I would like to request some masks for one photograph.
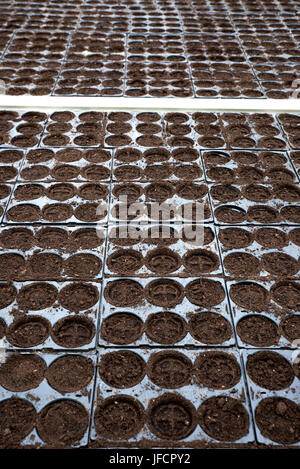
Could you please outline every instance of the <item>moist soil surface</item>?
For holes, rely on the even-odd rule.
[[[275,390],[288,388],[292,383],[294,379],[294,373],[292,368],[288,361],[281,355],[272,351],[265,351],[261,352],[258,352],[248,356],[246,366],[248,375],[257,385],[266,389]]]
[[[85,388],[91,381],[94,375],[94,369],[92,359],[78,355],[69,355],[67,356],[62,356],[51,363],[47,370],[45,375],[47,380],[51,387],[62,393],[75,392]]]
[[[227,389],[231,388],[237,384],[241,377],[241,372],[240,367],[234,355],[223,352],[205,352],[199,355],[195,362],[194,369],[194,377],[199,386],[204,386],[213,389]]]
[[[264,437],[268,438],[274,442],[281,444],[292,444],[300,440],[300,423],[299,425],[300,414],[299,406],[291,400],[281,397],[270,397],[260,401],[255,410],[255,418],[257,426]]]
[[[73,349],[76,348],[81,347],[85,345],[90,344],[95,334],[95,327],[92,321],[84,316],[80,315],[81,316],[71,316],[63,318],[56,322],[51,331],[51,336],[55,343],[60,346]]]
[[[37,415],[34,406],[26,400],[17,398],[9,398],[1,401],[0,405],[1,419],[0,443],[2,447],[19,444],[31,431],[33,429],[36,422]]]
[[[260,262],[256,257],[251,254],[246,253],[242,252],[236,252],[229,254],[225,257],[224,262],[225,269],[228,271],[229,275],[232,275],[236,277],[245,277],[250,276],[250,277],[259,275],[260,269]]]
[[[221,344],[225,342],[231,338],[233,333],[232,328],[229,322],[223,317],[219,314],[212,312],[202,312],[204,313],[194,314],[189,321],[188,326],[190,334],[198,341],[208,345],[214,345]]]
[[[89,417],[88,413],[84,406],[73,400],[67,399],[62,399],[51,403],[44,407],[38,416],[37,423],[37,431],[42,440],[52,447],[52,445],[63,446],[69,446],[81,440],[85,433],[88,427]]]
[[[239,336],[242,341],[255,347],[268,347],[275,346],[278,342],[280,335],[276,323],[270,319],[264,316],[251,315],[247,315],[238,322],[237,327],[237,332]]]
[[[123,389],[132,387],[141,382],[145,374],[145,370],[146,366],[144,360],[136,353],[129,351],[119,351],[108,353],[102,356],[99,366],[99,374],[102,380],[107,384],[115,388]]]
[[[17,319],[12,323],[8,329],[7,334],[7,340],[13,345],[17,347],[24,348],[28,348],[37,346],[44,343],[50,334],[51,325],[49,321],[41,316],[37,316],[27,315]]]
[[[44,378],[46,369],[46,365],[43,359],[36,355],[29,355],[10,354],[6,361],[1,367],[0,372],[0,385],[9,391],[16,392],[26,391],[38,387]]]
[[[144,326],[142,320],[137,316],[133,314],[127,313],[117,313],[108,317],[103,321],[100,334],[102,339],[106,341],[115,345],[127,345],[133,343],[141,337],[143,333]]]
[[[173,389],[182,387],[191,383],[192,363],[186,356],[179,352],[175,351],[166,351],[152,354],[147,364],[147,374],[150,380],[158,386],[162,388]]]
[[[140,403],[135,398],[128,396],[118,396],[116,397],[110,397],[96,407],[95,416],[95,427],[98,435],[113,440],[126,440],[136,435],[140,430],[144,423],[144,410]]]
[[[260,433],[276,443],[288,445],[299,441],[299,405],[280,395],[291,388],[300,375],[298,366],[287,360],[278,347],[289,347],[300,335],[300,287],[298,283],[299,209],[300,194],[296,170],[298,156],[284,150],[298,142],[298,120],[275,116],[234,113],[169,113],[141,112],[137,115],[125,112],[56,112],[50,115],[35,112],[24,114],[0,111],[0,140],[16,149],[3,149],[0,154],[0,195],[3,218],[0,233],[0,337],[11,350],[0,370],[0,386],[15,397],[0,401],[0,447],[19,445],[34,427],[44,443],[51,447],[77,446],[88,430],[89,412],[82,400],[96,379],[100,390],[95,395],[93,424],[98,437],[121,446],[137,436],[145,425],[154,436],[178,447],[199,425],[207,437],[220,442],[236,442],[248,434],[251,407]],[[91,33],[94,58],[90,65],[94,69],[83,78],[79,60],[81,46],[75,43],[70,57],[77,60],[72,71],[66,72],[59,91],[74,89],[87,95],[92,89],[109,96],[122,87],[130,95],[157,96],[180,96],[180,88],[185,85],[188,94],[189,74],[194,72],[202,88],[224,80],[221,96],[230,96],[231,68],[227,63],[214,69],[214,79],[193,60],[191,70],[176,65],[182,51],[173,43],[167,66],[163,60],[163,33],[149,51],[158,62],[147,67],[135,56],[129,60],[127,73],[136,89],[123,85],[123,71],[117,71],[123,53],[118,47],[103,62],[108,70],[103,88],[96,58],[98,33]],[[167,235],[162,225],[139,226],[137,239],[121,238],[122,222],[117,225],[117,237],[105,238],[108,211],[97,214],[98,204],[126,195],[129,203],[145,200],[149,210],[155,202],[177,201],[181,211],[189,205],[193,210],[188,219],[192,231],[196,217],[196,200],[205,205],[204,243],[193,243],[186,228],[175,226],[175,212]],[[244,386],[237,350],[246,347],[244,372],[249,383],[262,389],[256,404],[232,397],[239,386]],[[33,404],[20,398],[20,393],[39,394],[41,385],[46,383],[62,397],[51,399],[36,411]],[[147,379],[147,388],[159,391],[146,403],[139,395]],[[242,68],[233,68],[235,78],[240,76],[251,90],[251,79]],[[190,346],[206,348],[191,359],[182,347]],[[20,72],[19,86],[26,87],[31,71]],[[199,399],[195,402],[186,397],[186,386],[192,386]],[[45,361],[44,348],[61,350],[49,361]],[[53,78],[49,75],[41,86],[54,86],[58,77],[54,71]],[[94,352],[96,344],[104,348],[96,362]],[[200,53],[194,44],[190,50],[197,58]],[[205,386],[211,393],[203,397],[200,392]],[[177,233],[184,235],[178,242]]]
[[[161,396],[152,400],[147,410],[147,417],[148,425],[155,435],[159,436],[161,438],[178,440],[186,437],[193,431],[196,425],[196,413],[193,405],[186,399],[178,394],[166,393]]]
[[[228,397],[219,396],[207,399],[204,403],[200,405],[198,412],[200,426],[208,435],[220,441],[235,441],[243,437],[248,433],[249,423],[249,416],[244,406],[239,400]]]
[[[150,315],[147,319],[145,326],[145,332],[147,336],[153,343],[164,344],[175,344],[181,341],[186,336],[187,332],[187,326],[185,321],[182,317],[177,314],[165,311]]]

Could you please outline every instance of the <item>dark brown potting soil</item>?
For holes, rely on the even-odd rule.
[[[181,263],[181,259],[179,255],[168,248],[158,248],[148,252],[148,253],[145,259],[145,263],[148,268],[153,272],[157,274],[162,275],[170,273],[176,271],[180,267]]]
[[[288,244],[288,238],[286,234],[282,231],[276,228],[272,228],[268,227],[269,228],[262,228],[258,229],[255,233],[255,240],[262,246],[267,249],[280,249]]]
[[[247,315],[240,320],[237,325],[237,332],[242,341],[255,347],[272,346],[277,344],[280,336],[276,323],[270,319],[264,316],[252,315]]]
[[[249,427],[249,416],[246,410],[240,401],[226,396],[218,396],[207,399],[204,403],[200,405],[198,412],[199,418],[199,423],[202,429],[211,437],[221,441],[235,441],[247,435]]]
[[[132,249],[124,249],[122,250],[118,250],[109,256],[107,260],[107,267],[113,272],[121,274],[127,274],[129,275],[134,273],[142,267],[143,263],[143,256],[139,252]]]
[[[89,416],[87,409],[81,404],[73,400],[67,399],[61,399],[53,402],[44,407],[37,417],[37,431],[42,440],[52,447],[52,445],[63,446],[69,446],[80,441],[88,428]]]
[[[145,374],[145,370],[146,366],[144,360],[137,354],[131,351],[116,351],[103,355],[99,364],[99,374],[102,380],[111,387],[122,389],[133,387],[142,381]]]
[[[154,314],[149,315],[146,322],[145,327],[145,332],[147,336],[153,343],[164,344],[175,344],[179,342],[186,336],[187,332],[187,326],[185,321],[182,317],[177,314],[165,311]]]
[[[23,354],[10,354],[7,358],[6,362],[0,367],[0,382],[1,386],[10,391],[15,392],[26,391],[35,388],[37,388],[44,378],[46,369],[46,365],[43,359],[37,355]]]
[[[27,315],[19,318],[14,321],[9,327],[6,335],[9,342],[13,345],[17,347],[24,348],[28,348],[37,346],[44,343],[50,334],[50,330],[51,326],[49,321],[41,316],[34,315]]]
[[[280,328],[282,335],[286,338],[291,342],[299,338],[300,334],[300,315],[291,315],[282,319],[280,323]]]
[[[147,374],[150,380],[158,386],[162,388],[171,389],[179,388],[186,385],[190,384],[191,382],[192,363],[185,355],[179,352],[170,350],[152,354],[147,364]]]
[[[234,303],[242,308],[244,308],[249,311],[254,311],[261,312],[268,307],[269,297],[268,292],[262,285],[252,282],[241,282],[236,284],[231,285],[230,290],[230,296]]]
[[[141,337],[143,332],[143,323],[141,319],[135,315],[130,313],[117,313],[108,317],[103,321],[100,332],[102,339],[112,344],[119,345],[127,345],[133,343]]]
[[[70,316],[63,318],[56,322],[52,329],[51,334],[52,338],[56,344],[63,347],[70,348],[76,348],[81,347],[85,345],[90,344],[95,334],[95,327],[92,321],[84,316],[80,315],[75,316]]]
[[[76,392],[85,388],[91,381],[94,375],[94,369],[92,359],[78,355],[65,355],[67,356],[62,356],[54,360],[47,369],[45,375],[47,380],[51,387],[62,393]]]
[[[114,440],[125,440],[135,436],[141,429],[144,423],[144,410],[142,406],[135,398],[125,395],[119,395],[116,397],[110,397],[97,405],[94,418],[96,431],[99,436]]]
[[[175,393],[166,393],[152,400],[147,410],[147,417],[148,425],[155,435],[161,438],[179,440],[189,435],[194,429],[196,425],[196,414],[194,406],[186,399],[179,394]]]
[[[252,244],[253,237],[251,232],[241,228],[225,228],[219,231],[219,240],[226,248],[231,249],[239,249],[244,248]]]
[[[186,287],[186,296],[191,303],[195,304],[204,308],[209,308],[217,305],[223,301],[225,297],[225,292],[220,282],[215,280],[207,279],[198,279],[189,283]]]
[[[224,343],[232,337],[233,331],[231,326],[229,322],[223,317],[219,314],[212,312],[201,312],[203,313],[194,314],[189,321],[188,326],[189,331],[192,336],[198,341],[208,345],[215,345]]]
[[[250,277],[259,275],[260,269],[260,263],[257,257],[254,256],[254,255],[243,252],[234,252],[227,255],[224,260],[224,265],[229,274],[236,277],[245,277],[250,276]]]
[[[204,352],[199,355],[195,362],[193,371],[195,379],[198,385],[202,387],[203,386],[213,389],[227,389],[231,388],[237,384],[241,377],[241,372],[240,367],[234,355],[223,352]]]
[[[17,445],[31,432],[35,425],[37,416],[34,406],[26,400],[13,397],[8,399],[1,401],[0,406],[1,421],[0,444],[1,447],[7,447]]]
[[[294,379],[294,374],[292,366],[289,363],[282,355],[273,351],[261,351],[248,356],[246,365],[248,376],[258,385],[266,389],[275,390],[288,388],[292,383]]]
[[[263,436],[270,439],[275,442],[282,444],[292,444],[300,441],[300,413],[299,406],[294,402],[289,399],[281,397],[269,397],[260,401],[255,410],[255,419],[258,427]]]

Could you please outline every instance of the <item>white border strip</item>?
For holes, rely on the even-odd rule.
[[[28,108],[37,110],[40,109],[82,109],[105,110],[149,110],[166,111],[171,110],[192,111],[196,110],[205,111],[234,111],[249,112],[253,111],[258,112],[300,112],[300,99],[208,99],[186,98],[135,98],[113,97],[78,97],[74,96],[70,97],[36,96],[18,96],[0,95],[0,108],[10,108],[19,109]]]

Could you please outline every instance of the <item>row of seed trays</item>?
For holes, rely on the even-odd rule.
[[[114,350],[101,349],[96,353],[77,354],[65,353],[14,354],[9,352],[0,373],[1,412],[10,424],[14,422],[14,434],[2,435],[1,442],[49,447],[82,446],[87,445],[89,429],[92,444],[100,447],[121,446],[141,446],[144,439],[153,447],[168,446],[198,447],[204,443],[253,443],[256,435],[259,442],[266,444],[273,442],[289,445],[295,442],[298,436],[296,429],[299,400],[295,397],[299,368],[293,364],[291,351],[265,351],[258,349],[241,353],[227,349],[207,350],[201,349],[191,351],[130,349]],[[286,418],[290,425],[286,430],[284,425]],[[94,397],[93,392],[94,382],[96,384]],[[28,373],[21,372],[22,367]]]
[[[166,32],[164,23],[162,29],[152,23],[157,20],[157,16],[139,20],[142,27],[134,32],[134,22],[130,21],[119,31],[105,31],[104,25],[92,16],[86,26],[77,19],[74,24],[75,32],[63,32],[54,26],[41,31],[35,31],[33,25],[24,25],[21,29],[3,31],[2,69],[0,74],[5,84],[7,94],[15,95],[100,96],[186,97],[211,98],[227,97],[234,98],[285,98],[293,95],[293,82],[297,79],[299,68],[299,56],[297,48],[298,29],[293,27],[292,22],[287,28],[281,23],[281,34],[267,29],[266,34],[245,29],[237,23],[235,30],[230,20],[228,24],[229,29],[224,32],[211,34],[209,30],[205,32],[195,29],[194,18],[184,21],[180,21]],[[177,71],[185,72],[185,79],[172,78],[171,75]],[[156,72],[166,73],[171,76],[157,78]],[[132,73],[136,69],[139,76],[132,77]],[[280,74],[273,74],[275,68]],[[201,17],[197,23],[197,28],[201,22]],[[264,28],[268,28],[267,20]],[[100,24],[101,32],[97,31]],[[224,18],[220,21],[224,25]]]
[[[1,446],[56,447],[188,447],[268,444],[282,446],[299,445],[299,366],[296,355],[299,324],[299,179],[294,147],[299,115],[278,116],[236,113],[193,113],[120,112],[108,113],[90,112],[20,113],[6,111],[0,115],[15,128],[29,119],[42,128],[37,135],[38,145],[6,146],[0,152],[4,209],[0,233],[0,337],[5,359],[0,369],[0,408]],[[181,224],[174,215],[163,224],[151,217],[148,210],[155,203],[168,202],[180,208],[198,201],[204,205],[201,221],[192,214],[189,224]],[[260,215],[243,220],[220,223],[217,210],[229,204],[239,206],[239,201]],[[122,218],[121,197],[127,197],[125,204],[141,204],[145,209],[143,223]],[[293,207],[293,217],[286,223],[262,218],[263,208],[283,213],[286,207]],[[100,201],[106,204],[104,216],[98,220]],[[87,139],[77,145],[78,134]]]
[[[85,446],[90,442],[95,447],[110,447],[143,446],[143,442],[152,447],[199,447],[218,442],[220,446],[235,442],[252,444],[257,436],[258,443],[269,444],[274,441],[282,445],[292,445],[298,439],[297,426],[299,399],[295,395],[300,366],[294,366],[291,351],[268,351],[257,349],[240,354],[235,350],[221,349],[210,350],[130,349],[123,348],[114,350],[104,349],[91,353],[8,353],[0,371],[1,416],[5,418],[4,428],[8,430],[1,435],[1,445],[17,445],[36,447],[72,447]],[[12,424],[14,431],[9,431]]]

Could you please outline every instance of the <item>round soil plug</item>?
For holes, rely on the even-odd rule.
[[[196,426],[196,412],[194,406],[186,399],[178,394],[166,393],[156,399],[153,399],[147,410],[147,420],[150,430],[156,435],[161,438],[169,440],[179,440],[184,438],[191,434]]]
[[[227,341],[232,337],[233,331],[231,326],[229,322],[219,314],[211,312],[202,312],[204,313],[194,314],[189,321],[188,326],[189,331],[192,336],[196,341],[201,342],[205,344],[209,344],[214,345],[221,344]]]
[[[37,431],[42,440],[50,446],[70,446],[79,442],[84,435],[88,427],[89,419],[89,414],[85,407],[77,402],[70,399],[61,399],[51,403],[44,407],[38,416],[37,423]]]
[[[152,314],[148,317],[145,326],[145,331],[147,336],[152,342],[162,344],[175,344],[181,341],[186,336],[187,332],[187,326],[185,320],[180,316],[174,313],[168,312],[159,312],[161,313]]]
[[[207,399],[204,403],[200,405],[198,412],[199,418],[199,423],[202,429],[211,437],[220,441],[236,441],[247,435],[249,430],[249,416],[245,408],[239,400],[228,397],[218,396]]]
[[[56,359],[51,363],[46,372],[46,378],[50,386],[54,389],[62,393],[76,392],[85,388],[91,381],[94,375],[94,368],[92,360],[89,358],[78,355],[65,355],[67,356],[62,356]]]
[[[125,395],[119,395],[116,397],[112,397],[105,399],[103,403],[99,404],[96,409],[94,419],[96,431],[99,436],[114,440],[126,440],[135,437],[141,429],[144,423],[144,410],[142,406],[135,398]]]
[[[147,364],[147,374],[150,380],[160,387],[170,389],[176,389],[191,383],[192,365],[191,361],[183,354],[176,351],[164,351],[152,354]]]
[[[136,353],[129,351],[118,351],[109,353],[102,356],[99,366],[99,373],[102,380],[111,387],[122,389],[133,387],[143,380],[146,366],[144,360]]]
[[[116,313],[104,319],[101,328],[101,335],[102,339],[109,343],[117,345],[126,345],[131,344],[141,338],[143,331],[144,326],[142,320],[137,316],[133,314],[129,313]]]

